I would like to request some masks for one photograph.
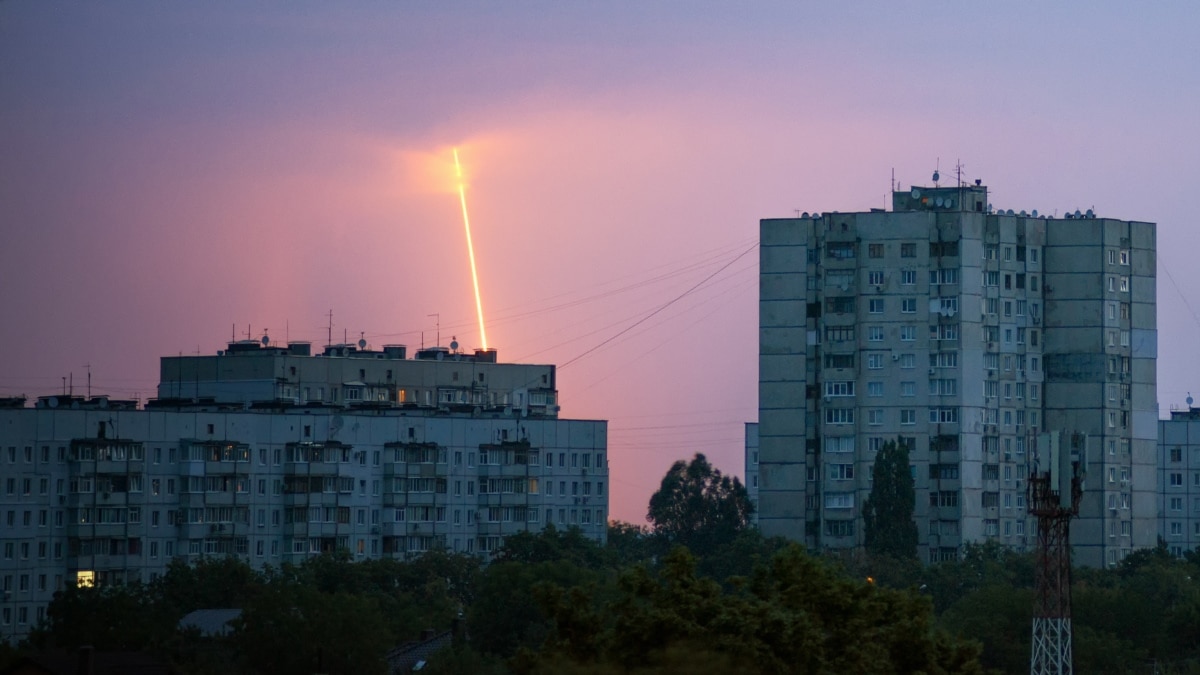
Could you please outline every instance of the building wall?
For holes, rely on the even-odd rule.
[[[1147,510],[1154,483],[1145,443],[1153,443],[1154,385],[1153,224],[1093,219],[1061,220],[985,211],[986,187],[928,189],[894,194],[895,210],[762,220],[760,225],[759,522],[765,534],[787,536],[817,548],[848,548],[862,545],[862,504],[869,493],[873,457],[883,442],[899,438],[908,444],[916,488],[920,555],[931,561],[955,557],[965,542],[992,539],[1020,549],[1035,544],[1036,523],[1026,512],[1026,485],[1035,434],[1046,430],[1088,433],[1095,443],[1090,459],[1106,468],[1117,464],[1098,455],[1110,440],[1129,447],[1122,464],[1130,474],[1129,544],[1099,542],[1097,533],[1110,519],[1097,493],[1088,493],[1074,534],[1082,563],[1098,565],[1130,546],[1152,545],[1153,513]],[[1099,290],[1109,252],[1126,255],[1127,307],[1114,306],[1127,331],[1109,348],[1108,298]],[[1125,403],[1108,404],[1107,357],[1128,355],[1127,389],[1114,389]],[[1123,405],[1126,415],[1107,428],[1107,412]]]
[[[495,351],[484,356],[429,349],[424,358],[405,359],[401,352],[364,351],[345,345],[330,346],[323,355],[294,354],[285,348],[260,346],[255,340],[230,343],[227,350],[211,356],[178,356],[161,358],[158,392],[159,399],[210,399],[216,402],[289,402],[295,404],[360,405],[364,404],[430,408],[464,406],[486,409],[515,408],[550,417],[557,413],[555,366],[495,362]]]
[[[1159,420],[1158,465],[1158,534],[1166,543],[1171,553],[1177,557],[1200,546],[1200,409],[1193,408],[1185,411],[1173,411],[1169,420]]]
[[[1074,560],[1090,566],[1113,565],[1135,548],[1154,546],[1158,530],[1156,476],[1157,435],[1154,228],[1153,224],[1105,219],[1052,220],[1047,229],[1046,273],[1046,420],[1047,428],[1079,431],[1089,435],[1089,473],[1078,519],[1071,523]]]
[[[747,423],[744,430],[745,458],[745,465],[744,469],[745,483],[749,498],[755,509],[750,521],[757,526],[759,505],[758,500],[759,472],[758,423]]]
[[[0,557],[0,582],[8,593],[0,633],[20,638],[40,618],[54,591],[90,572],[97,583],[148,581],[163,573],[171,559],[194,560],[203,555],[235,555],[253,564],[297,563],[322,551],[345,548],[357,559],[406,556],[439,545],[454,551],[487,555],[509,533],[579,525],[587,536],[604,542],[608,512],[607,430],[603,421],[359,412],[338,409],[282,412],[76,409],[44,408],[0,409],[0,517],[4,518]]]

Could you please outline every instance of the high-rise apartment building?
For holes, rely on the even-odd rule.
[[[1022,549],[1034,545],[1037,524],[1026,512],[1026,483],[1037,432],[1080,432],[1089,436],[1089,478],[1079,519],[1071,527],[1076,562],[1091,565],[1114,563],[1131,548],[1155,544],[1156,352],[1154,225],[1075,214],[1060,218],[991,210],[986,187],[978,184],[894,192],[892,211],[817,214],[761,221],[758,470],[759,523],[765,534],[786,536],[819,548],[851,548],[863,542],[861,507],[870,490],[872,458],[886,440],[908,444],[917,491],[916,513],[921,555],[931,561],[955,558],[964,543],[993,540]],[[1111,469],[1128,477],[1124,483],[1101,482]],[[1110,531],[1127,533],[1124,539],[1108,537]]]
[[[509,533],[579,526],[587,536],[603,542],[606,535],[608,480],[605,422],[559,419],[553,366],[496,363],[495,352],[464,354],[435,347],[408,359],[400,346],[375,351],[335,344],[316,357],[300,342],[281,348],[243,340],[214,356],[164,357],[158,398],[144,405],[101,397],[43,396],[30,408],[23,399],[0,400],[0,579],[5,597],[0,609],[0,635],[19,638],[41,619],[54,591],[74,582],[119,583],[156,578],[173,561],[234,554],[254,565],[296,563],[323,552],[346,550],[356,559],[410,556],[436,547],[488,556]]]
[[[1170,418],[1159,421],[1158,489],[1159,535],[1176,558],[1200,546],[1200,409],[1191,405],[1192,401],[1189,396],[1187,409],[1170,411]]]

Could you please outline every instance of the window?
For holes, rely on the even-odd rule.
[[[854,327],[832,327],[826,328],[825,337],[827,342],[844,342],[853,341],[855,337]]]
[[[867,354],[867,369],[883,369],[883,354],[878,353]]]
[[[881,326],[868,326],[868,341],[876,342],[880,342],[884,340],[884,328]]]
[[[916,327],[911,325],[906,325],[900,327],[900,337],[901,341],[915,341],[916,337]]]
[[[901,258],[916,258],[916,243],[901,243]]]
[[[849,480],[854,478],[854,468],[853,464],[829,464],[827,467],[827,475],[830,480]]]
[[[900,414],[900,421],[901,425],[914,425],[916,422],[916,409],[901,409]]]
[[[884,411],[881,409],[870,409],[868,412],[868,425],[882,425],[884,418]]]
[[[1010,246],[1003,247],[1004,261],[1013,261],[1013,248]]]
[[[827,244],[826,252],[827,258],[842,260],[852,259],[856,257],[855,242],[831,242]]]
[[[825,535],[829,537],[847,537],[854,536],[854,531],[855,521],[851,520],[826,520],[824,523]]]
[[[869,258],[874,258],[876,259],[884,257],[884,245],[881,243],[872,243],[868,245],[868,252]]]
[[[827,492],[825,496],[825,509],[849,509],[854,507],[854,497],[853,493],[837,492]]]
[[[1129,251],[1127,250],[1119,250],[1119,264],[1122,265],[1126,265],[1126,266],[1130,264]]]
[[[909,381],[901,382],[900,388],[901,396],[904,397],[912,397],[916,395],[915,382]]]
[[[1173,472],[1169,474],[1169,483],[1170,487],[1183,487],[1183,474],[1180,472]],[[1110,417],[1112,414],[1110,412]]]
[[[825,395],[829,397],[851,397],[855,395],[855,381],[826,381]]]
[[[854,354],[825,354],[824,361],[825,368],[854,368]]]
[[[901,302],[901,313],[916,313],[916,298],[903,298]]]
[[[916,270],[901,270],[901,285],[916,285]]]
[[[878,381],[873,381],[867,383],[867,396],[872,398],[877,397],[883,397],[883,383]]]
[[[852,297],[827,297],[825,309],[827,313],[836,314],[853,313],[855,310],[855,299]]]
[[[929,379],[930,395],[935,396],[952,396],[957,394],[957,380],[953,379]]]
[[[999,286],[999,271],[986,271],[984,274],[983,286]]]
[[[833,425],[849,425],[854,423],[854,409],[850,408],[843,408],[841,409],[825,409],[825,416],[826,424]]]
[[[900,367],[903,369],[910,369],[915,368],[915,355],[910,353],[900,355]]]
[[[884,311],[884,300],[876,298],[877,299],[870,299],[868,303],[868,311],[872,314],[882,314]]]
[[[841,437],[830,437],[825,439],[825,452],[830,453],[854,453],[854,436],[843,436]]]
[[[931,407],[929,410],[929,423],[958,423],[958,408],[954,407],[946,408],[941,408]]]
[[[868,271],[868,284],[878,286],[884,284],[884,271]]]

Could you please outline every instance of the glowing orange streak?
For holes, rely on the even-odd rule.
[[[456,147],[453,151],[458,182],[458,188],[467,241],[479,326],[483,350],[487,348],[487,343],[481,299],[470,227],[465,195],[465,187],[462,177],[462,172]]]

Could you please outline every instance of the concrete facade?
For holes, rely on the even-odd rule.
[[[1159,534],[1172,554],[1179,558],[1200,546],[1200,408],[1189,407],[1188,409],[1171,411],[1169,419],[1159,421],[1158,463],[1157,480],[1159,495],[1158,509],[1159,517]]]
[[[853,548],[863,542],[861,505],[869,493],[872,459],[883,442],[899,438],[909,446],[917,492],[916,514],[922,558],[932,561],[955,558],[964,543],[992,539],[1017,548],[1032,547],[1037,525],[1026,513],[1026,481],[1034,434],[1040,431],[1079,431],[1089,434],[1090,487],[1097,472],[1126,471],[1124,490],[1089,490],[1072,536],[1079,564],[1115,563],[1129,548],[1153,545],[1155,532],[1153,459],[1155,410],[1154,225],[1084,216],[1058,219],[989,211],[986,188],[979,185],[894,192],[893,209],[760,221],[759,522],[765,534],[787,536],[817,548]],[[1112,528],[1130,535],[1112,542],[1098,534]],[[1116,510],[1108,509],[1108,492],[1116,494]]]
[[[0,532],[0,577],[6,601],[0,608],[0,635],[19,638],[41,619],[54,591],[75,582],[112,583],[153,580],[175,559],[192,561],[202,556],[235,555],[257,566],[294,562],[343,548],[356,559],[410,556],[435,547],[487,556],[511,533],[578,526],[589,537],[604,542],[608,513],[607,423],[556,418],[551,385],[553,367],[474,363],[465,355],[445,354],[436,362],[447,382],[475,383],[535,381],[518,403],[512,388],[489,406],[487,392],[475,403],[468,383],[465,399],[425,405],[383,400],[299,405],[275,398],[238,400],[236,393],[192,401],[174,397],[157,399],[141,409],[135,403],[68,396],[41,397],[33,408],[14,398],[0,406]],[[339,356],[306,357],[259,350],[248,356],[223,357],[224,363],[252,370],[279,359],[310,359],[307,365],[357,370],[358,361]],[[388,363],[397,373],[413,363],[399,358]],[[295,387],[315,386],[311,380],[297,379]],[[529,392],[545,394],[531,407]]]

